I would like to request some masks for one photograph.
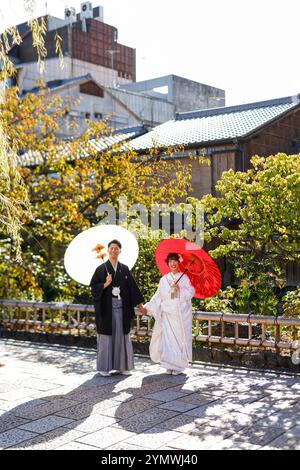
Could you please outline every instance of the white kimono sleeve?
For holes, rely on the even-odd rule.
[[[180,281],[180,300],[184,302],[186,302],[191,301],[191,300],[195,294],[195,290],[190,281],[188,277],[188,276],[185,275],[182,279],[182,284]]]
[[[162,279],[161,279],[158,286],[157,290],[149,302],[144,305],[150,315],[154,317],[155,319],[160,318],[161,314],[161,307],[162,297],[161,293],[162,285]]]

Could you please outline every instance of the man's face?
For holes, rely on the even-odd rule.
[[[110,258],[117,259],[121,252],[121,250],[117,244],[111,244],[109,248],[108,249],[108,253]]]

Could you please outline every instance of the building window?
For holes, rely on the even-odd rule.
[[[103,98],[104,97],[104,93],[103,89],[91,81],[80,85],[80,93]]]

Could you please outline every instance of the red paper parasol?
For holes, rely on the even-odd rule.
[[[196,292],[194,298],[208,298],[214,296],[220,290],[221,284],[221,275],[217,266],[210,256],[203,250],[193,243],[183,239],[168,239],[161,242],[156,249],[155,258],[159,271],[164,275],[171,271],[166,262],[166,259],[169,253],[177,253],[181,258],[180,269],[182,272],[187,274]]]

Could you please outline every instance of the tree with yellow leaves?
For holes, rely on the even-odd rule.
[[[5,103],[0,110],[6,134],[16,144],[16,148],[20,154],[18,172],[22,178],[22,185],[15,193],[15,197],[22,201],[23,188],[30,206],[30,213],[20,213],[23,238],[22,246],[23,256],[23,263],[17,264],[12,261],[10,238],[1,244],[8,261],[0,265],[0,277],[2,271],[3,281],[0,296],[15,296],[24,292],[30,292],[30,297],[37,295],[44,297],[43,292],[53,288],[53,284],[66,286],[70,281],[65,275],[62,262],[64,250],[73,237],[83,230],[91,227],[101,220],[97,213],[99,204],[108,203],[118,208],[119,199],[126,195],[128,204],[141,203],[150,208],[152,204],[159,204],[167,202],[171,205],[180,200],[184,201],[191,190],[191,165],[173,157],[174,149],[165,152],[163,157],[155,147],[147,155],[141,155],[130,149],[121,133],[114,134],[103,122],[97,123],[90,121],[86,132],[69,141],[62,141],[56,136],[64,114],[64,105],[57,97],[53,97],[43,88],[40,93],[19,97],[16,90],[7,90]],[[48,298],[56,297],[57,292],[68,294],[61,289],[57,289],[55,294],[50,294]]]

